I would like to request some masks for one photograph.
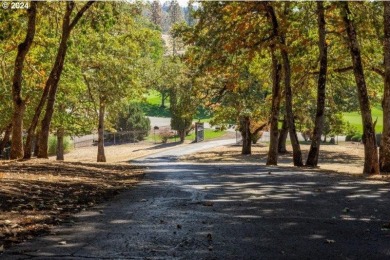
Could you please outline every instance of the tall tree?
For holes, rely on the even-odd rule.
[[[71,32],[84,14],[92,5],[95,1],[89,1],[83,5],[81,9],[77,12],[73,18],[71,17],[74,9],[75,9],[75,4],[72,0],[66,3],[66,8],[65,13],[63,19],[61,40],[59,45],[57,55],[53,67],[49,76],[46,83],[42,97],[43,102],[42,106],[44,105],[44,101],[47,96],[47,102],[45,114],[43,119],[41,125],[39,140],[39,145],[38,158],[48,158],[48,141],[51,121],[54,110],[54,107],[58,85],[62,72],[67,51],[67,45]],[[38,107],[37,110],[42,110],[42,107]]]
[[[384,93],[382,105],[383,109],[383,130],[380,149],[380,170],[383,172],[390,172],[390,2],[386,1],[383,2],[384,6],[384,38],[383,42],[384,60],[385,73],[384,80]]]
[[[355,27],[352,19],[351,21],[352,14],[349,8],[348,2],[340,2],[341,14],[347,33],[349,48],[353,66],[353,70],[357,87],[361,114],[362,115],[363,133],[364,155],[364,165],[363,174],[379,174],[379,167],[378,154],[376,146],[375,130],[373,125],[369,98],[365,78],[363,67],[360,48]]]
[[[322,1],[317,1],[317,17],[318,27],[319,43],[318,41],[319,52],[320,68],[318,77],[317,92],[317,107],[314,130],[311,144],[307,160],[306,165],[314,167],[317,166],[318,160],[321,141],[321,138],[324,121],[326,90],[327,64],[327,49],[325,24],[324,5]]]
[[[275,53],[275,48],[273,47],[271,48],[272,66],[272,100],[270,122],[270,144],[269,148],[267,161],[266,165],[277,165],[278,155],[278,142],[279,132],[278,128],[279,118],[280,105],[281,93],[280,87],[281,73],[281,66]]]
[[[160,27],[161,27],[162,23],[162,7],[159,1],[155,0],[151,3],[151,21],[156,25]]]
[[[296,131],[294,118],[293,107],[293,95],[291,85],[291,66],[290,61],[289,54],[286,47],[286,36],[284,31],[279,28],[279,22],[274,9],[272,5],[268,2],[267,7],[267,12],[270,18],[273,30],[274,37],[278,40],[281,45],[281,54],[283,63],[285,99],[286,118],[287,120],[291,143],[293,148],[293,161],[295,166],[303,166],[302,155]],[[285,7],[285,12],[289,8]]]
[[[27,9],[28,17],[27,32],[24,40],[18,47],[18,52],[15,60],[14,73],[12,84],[13,109],[12,124],[12,140],[11,151],[10,155],[11,159],[15,159],[22,158],[24,153],[23,146],[23,138],[22,134],[23,128],[23,119],[26,106],[26,100],[23,99],[22,94],[22,84],[23,80],[22,77],[24,64],[26,56],[32,44],[35,34],[36,28],[37,2],[32,1],[28,10]]]

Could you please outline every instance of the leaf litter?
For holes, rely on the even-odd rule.
[[[8,161],[0,162],[0,180],[1,184],[0,199],[0,253],[14,244],[25,241],[37,236],[49,233],[52,227],[64,223],[74,223],[72,215],[111,198],[120,192],[133,186],[143,177],[143,169],[138,167],[123,163],[112,164],[69,162],[62,162],[40,159],[27,161]]]

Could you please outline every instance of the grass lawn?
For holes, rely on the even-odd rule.
[[[168,97],[165,101],[165,108],[161,108],[161,95],[158,91],[152,90],[150,90],[148,94],[145,97],[145,101],[141,102],[141,106],[146,116],[159,117],[171,117],[171,113],[169,109],[170,103]],[[212,119],[212,114],[206,109],[202,108],[198,108],[194,117],[194,120],[199,120],[199,118],[201,122],[208,122]]]
[[[205,140],[209,140],[221,137],[222,136],[227,132],[223,131],[216,131],[212,129],[205,129],[204,134],[204,138]],[[195,134],[194,130],[191,134],[186,137],[186,140],[195,140]]]
[[[349,112],[343,114],[344,119],[349,122],[352,126],[355,126],[357,130],[361,133],[363,132],[362,122],[361,115],[359,112]],[[375,131],[378,133],[382,132],[383,124],[383,112],[381,108],[379,107],[374,107],[371,109],[373,121],[377,120]]]
[[[204,135],[204,139],[206,140],[210,140],[218,138],[223,136],[226,132],[227,131],[216,131],[212,129],[205,129]],[[156,134],[156,137],[152,132],[147,138],[146,140],[148,141],[155,142],[153,141],[161,142],[161,138]],[[190,135],[186,136],[185,140],[194,141],[195,139],[195,134],[193,130],[192,133]],[[176,138],[174,137],[169,138],[168,142],[170,143],[179,140],[179,137],[177,135]],[[155,137],[156,139],[156,140],[154,139]]]

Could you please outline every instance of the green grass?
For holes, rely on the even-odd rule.
[[[152,90],[150,90],[148,94],[144,96],[145,100],[141,102],[142,111],[143,110],[146,115],[146,116],[159,117],[171,117],[171,114],[169,108],[170,105],[169,98],[166,99],[165,104],[166,107],[164,108],[161,107],[161,95],[158,91]],[[196,112],[196,115],[194,116],[194,120],[199,120],[199,118],[201,122],[208,122],[211,120],[212,116],[211,112],[208,110],[203,108],[199,108]]]
[[[227,132],[223,131],[216,131],[212,129],[205,129],[204,132],[204,140],[209,140],[218,138],[222,136]],[[186,140],[195,140],[195,133],[193,130],[192,133],[186,137]]]
[[[361,115],[359,112],[347,112],[349,113],[344,113],[343,116],[344,120],[345,120],[351,124],[349,125],[356,127],[357,131],[361,133],[363,132],[363,129]],[[381,108],[379,107],[374,107],[371,109],[373,121],[377,120],[375,131],[378,133],[382,132],[383,126],[383,112]]]
[[[223,136],[226,132],[227,131],[216,131],[212,129],[205,129],[204,135],[204,139],[205,141],[215,139]],[[155,141],[159,143],[161,142],[161,138],[156,134],[156,136],[152,133],[145,139],[148,141],[153,142]],[[195,134],[193,130],[192,133],[190,135],[186,136],[185,140],[195,141]],[[179,137],[177,135],[176,137],[172,137],[168,139],[168,143],[179,141]]]

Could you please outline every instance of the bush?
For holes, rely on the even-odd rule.
[[[362,140],[362,135],[358,134],[360,135],[354,135],[351,139],[351,141],[357,142],[361,142]]]
[[[346,138],[345,141],[351,141],[353,136],[355,135],[352,134],[348,134],[347,136],[346,134]]]
[[[164,129],[159,132],[159,136],[162,142],[163,143],[167,143],[168,139],[174,136],[174,134],[171,130],[167,129]]]
[[[140,105],[135,103],[130,103],[127,107],[123,108],[119,115],[116,125],[117,131],[134,131],[134,135],[132,137],[140,141],[144,139],[149,133],[150,127],[150,120],[144,114]]]
[[[48,155],[51,156],[56,155],[57,139],[57,137],[55,136],[51,136],[49,137],[48,146]],[[71,151],[73,147],[72,144],[72,140],[71,142],[70,137],[66,136],[68,137],[64,137],[64,153],[67,153]]]

